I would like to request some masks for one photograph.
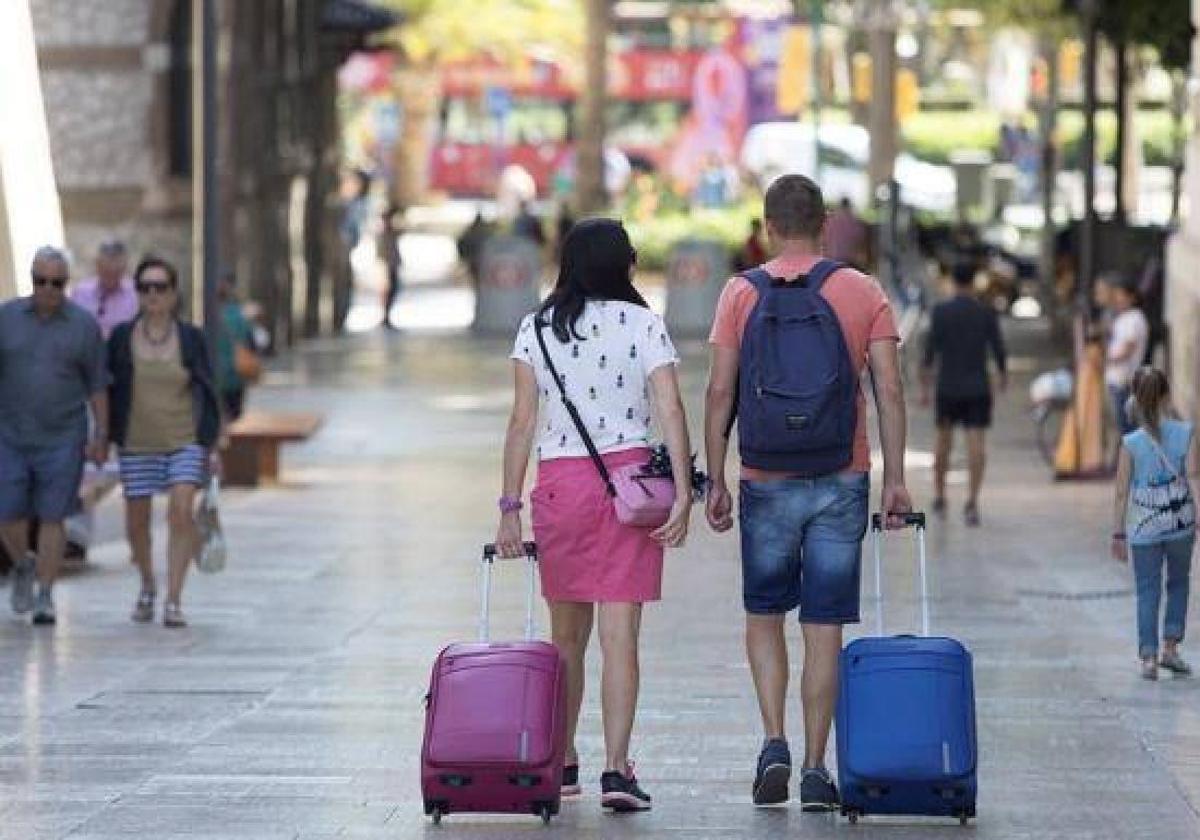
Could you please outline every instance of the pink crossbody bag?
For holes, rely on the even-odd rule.
[[[673,477],[651,469],[650,464],[629,464],[610,471],[600,455],[576,407],[567,394],[561,378],[550,356],[543,333],[546,325],[539,316],[534,319],[536,336],[548,370],[557,385],[562,402],[578,432],[604,483],[608,494],[612,499],[617,518],[623,524],[639,527],[657,528],[667,523],[675,502],[676,494]]]

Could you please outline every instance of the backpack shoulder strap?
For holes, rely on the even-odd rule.
[[[741,272],[739,276],[751,283],[760,294],[770,287],[775,278],[761,265],[743,272]]]
[[[807,286],[812,292],[819,292],[828,279],[839,270],[845,267],[844,263],[835,260],[823,258],[816,263],[808,273]]]

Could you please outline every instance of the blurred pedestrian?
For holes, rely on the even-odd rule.
[[[1169,381],[1162,371],[1149,367],[1139,368],[1132,381],[1132,413],[1138,428],[1124,437],[1119,457],[1113,519],[1112,552],[1115,560],[1132,561],[1136,584],[1138,650],[1144,679],[1157,680],[1160,667],[1181,676],[1192,672],[1177,650],[1185,635],[1196,519],[1195,488],[1200,477],[1200,452],[1192,424],[1180,420],[1171,403]],[[1160,616],[1164,566],[1166,570],[1166,604],[1161,627],[1162,654],[1160,660]]]
[[[65,545],[64,519],[75,509],[86,454],[98,467],[104,463],[108,447],[106,377],[103,337],[94,317],[66,298],[69,264],[64,251],[47,245],[37,251],[32,264],[33,295],[0,304],[0,531],[13,561],[11,606],[18,615],[32,611],[33,624],[55,624],[56,614],[52,591],[63,557]],[[29,519],[38,518],[36,559],[31,549]],[[95,418],[89,441],[88,404]],[[36,596],[33,588],[35,573],[38,585]]]
[[[386,287],[383,304],[383,316],[382,325],[388,329],[396,329],[390,316],[401,289],[402,281],[402,259],[400,247],[400,238],[403,234],[404,209],[392,203],[382,216],[377,248],[379,257],[383,260],[387,274]]]
[[[764,216],[773,258],[760,269],[730,279],[718,302],[710,338],[712,355],[705,418],[707,462],[713,476],[705,513],[712,528],[721,533],[733,528],[733,500],[725,478],[729,429],[735,415],[739,426],[741,559],[747,654],[756,690],[765,738],[756,767],[752,791],[755,805],[776,805],[787,801],[793,762],[784,724],[789,674],[785,618],[798,607],[805,648],[802,689],[805,741],[799,793],[804,811],[834,811],[840,799],[824,760],[835,706],[844,625],[858,622],[861,543],[868,524],[870,468],[866,399],[859,382],[866,367],[872,370],[883,457],[882,508],[889,528],[900,525],[895,516],[912,510],[904,480],[905,410],[897,347],[899,336],[887,297],[872,278],[820,256],[826,209],[819,187],[803,175],[784,175],[771,183],[764,200]],[[776,325],[794,317],[786,331]]]
[[[249,385],[254,384],[261,374],[260,350],[255,339],[252,325],[245,315],[244,306],[237,294],[236,275],[231,271],[224,274],[218,287],[218,298],[220,306],[220,323],[218,335],[216,383],[220,397],[221,406],[227,420],[231,422],[241,417],[244,412],[246,391]]]
[[[555,227],[555,252],[554,257],[556,261],[560,261],[564,244],[568,234],[575,223],[572,213],[568,204],[564,201],[560,206]]]
[[[1138,305],[1136,288],[1129,278],[1110,272],[1104,279],[1109,288],[1108,301],[1112,317],[1106,353],[1105,379],[1109,394],[1112,415],[1121,437],[1128,434],[1136,428],[1127,410],[1133,376],[1145,359],[1149,342],[1149,323]]]
[[[457,241],[457,246],[459,257],[467,268],[473,284],[477,289],[480,279],[482,251],[488,239],[492,234],[492,226],[485,221],[482,210],[478,210],[472,221],[459,237]]]
[[[745,271],[759,266],[767,261],[768,256],[765,244],[763,240],[763,225],[760,219],[755,218],[751,221],[749,234],[738,253],[735,263],[735,268],[739,271]]]
[[[826,222],[824,238],[824,253],[829,258],[846,264],[861,270],[865,268],[866,259],[867,229],[865,223],[858,218],[849,199],[844,197],[840,201],[837,209],[831,214]]]
[[[623,226],[611,219],[580,221],[566,237],[557,286],[539,310],[523,318],[512,356],[515,363],[515,397],[505,445],[501,518],[496,540],[504,557],[522,554],[521,498],[529,456],[536,443],[539,476],[531,493],[533,532],[539,547],[542,591],[550,609],[553,639],[567,665],[567,750],[562,788],[565,794],[579,793],[576,733],[583,697],[585,653],[594,622],[598,622],[602,656],[602,708],[606,761],[601,780],[601,805],[617,811],[647,810],[652,803],[635,778],[628,753],[639,688],[638,644],[643,603],[660,600],[664,548],[683,545],[693,499],[687,427],[676,374],[678,358],[662,319],[651,312],[632,281],[635,253]],[[621,523],[606,487],[610,470],[648,462],[652,415],[657,417],[668,446],[676,496],[668,522],[656,530]]]
[[[964,512],[966,523],[972,527],[980,525],[979,500],[986,463],[986,432],[992,421],[993,397],[988,368],[988,354],[994,357],[1001,391],[1007,388],[1007,360],[1005,347],[996,312],[976,299],[973,288],[976,274],[974,263],[961,262],[952,269],[955,291],[953,297],[934,306],[924,352],[922,374],[922,403],[928,405],[930,387],[936,364],[936,413],[937,435],[934,467],[935,497],[931,508],[938,514],[946,511],[946,484],[955,426],[965,428],[968,453],[969,493]]]
[[[515,236],[526,239],[536,245],[540,249],[544,247],[546,240],[543,226],[541,220],[534,214],[528,201],[522,201],[519,206],[518,214],[514,220],[512,230]]]
[[[340,230],[343,241],[348,251],[353,251],[359,242],[369,217],[370,193],[372,179],[369,173],[361,169],[355,169],[343,179],[342,194],[344,202]]]
[[[177,317],[179,297],[177,270],[167,261],[149,255],[138,264],[134,277],[142,308],[138,319],[117,328],[109,342],[109,354],[112,440],[119,448],[121,474],[126,502],[126,525],[133,561],[141,575],[141,588],[132,615],[134,622],[153,621],[157,588],[152,561],[151,528],[152,496],[163,493],[168,495],[168,583],[162,623],[176,629],[187,625],[180,605],[186,574],[196,547],[194,513],[196,489],[205,483],[207,468],[216,466],[214,452],[220,432],[220,411],[203,331]]]
[[[128,253],[125,245],[122,241],[114,239],[106,241],[99,246],[95,266],[95,274],[76,283],[71,294],[72,301],[92,314],[100,325],[103,337],[106,341],[115,327],[134,318],[138,311],[138,302],[132,279],[128,275]]]

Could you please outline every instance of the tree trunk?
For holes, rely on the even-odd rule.
[[[1129,139],[1129,127],[1127,119],[1128,77],[1128,44],[1122,40],[1115,44],[1116,71],[1115,90],[1116,95],[1115,112],[1117,124],[1114,195],[1114,220],[1122,225],[1126,220],[1125,190],[1126,168],[1126,149]]]
[[[885,3],[881,5],[870,22],[870,50],[872,62],[872,94],[868,116],[868,127],[871,139],[870,145],[869,174],[873,196],[879,187],[892,180],[897,149],[897,126],[895,92],[896,72],[895,42],[896,38],[896,23]]]
[[[606,78],[607,38],[610,27],[610,0],[586,0],[585,86],[581,98],[580,134],[576,147],[576,201],[578,212],[587,213],[603,209],[607,203],[604,181],[605,106],[607,101]]]
[[[1179,222],[1179,217],[1184,165],[1184,153],[1185,133],[1184,120],[1187,102],[1187,79],[1183,73],[1175,72],[1172,79],[1171,123],[1172,127],[1172,177],[1170,225],[1175,228]]]
[[[1084,105],[1084,127],[1081,160],[1084,184],[1084,218],[1080,229],[1077,286],[1077,301],[1081,312],[1086,312],[1091,302],[1095,268],[1096,215],[1095,210],[1095,157],[1096,135],[1095,127],[1098,47],[1098,35],[1095,16],[1095,7],[1091,4],[1085,4]]]
[[[1054,210],[1058,164],[1054,140],[1058,101],[1058,52],[1057,43],[1052,37],[1043,37],[1040,44],[1040,53],[1046,67],[1046,96],[1039,109],[1039,130],[1042,141],[1041,178],[1041,197],[1043,216],[1043,225],[1041,234],[1039,275],[1041,279],[1040,294],[1043,311],[1049,318],[1056,336],[1061,334],[1062,321],[1060,317],[1057,291],[1056,228]]]

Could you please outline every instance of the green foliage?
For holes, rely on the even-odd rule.
[[[947,163],[953,151],[963,149],[996,151],[998,146],[1000,121],[996,113],[974,109],[974,111],[922,111],[906,119],[901,128],[902,141],[905,149],[917,157],[933,163]]]
[[[399,40],[410,60],[420,63],[439,58],[461,58],[486,52],[505,60],[516,60],[540,51],[549,53],[567,64],[578,59],[583,46],[583,20],[582,7],[578,0],[383,0],[390,6],[405,14],[406,22],[399,30]]]
[[[1123,40],[1156,48],[1164,65],[1174,69],[1186,69],[1189,63],[1191,42],[1194,30],[1191,21],[1190,0],[1153,0],[1149,2],[1131,2],[1127,0],[1101,0],[1098,21],[1099,30],[1110,40],[1116,42]]]
[[[664,270],[675,245],[687,238],[706,239],[721,242],[731,254],[736,253],[748,235],[751,220],[761,217],[761,196],[753,195],[736,205],[721,209],[702,209],[690,210],[685,208],[667,209],[644,221],[625,220],[625,224],[638,255],[638,268],[650,270]]]

